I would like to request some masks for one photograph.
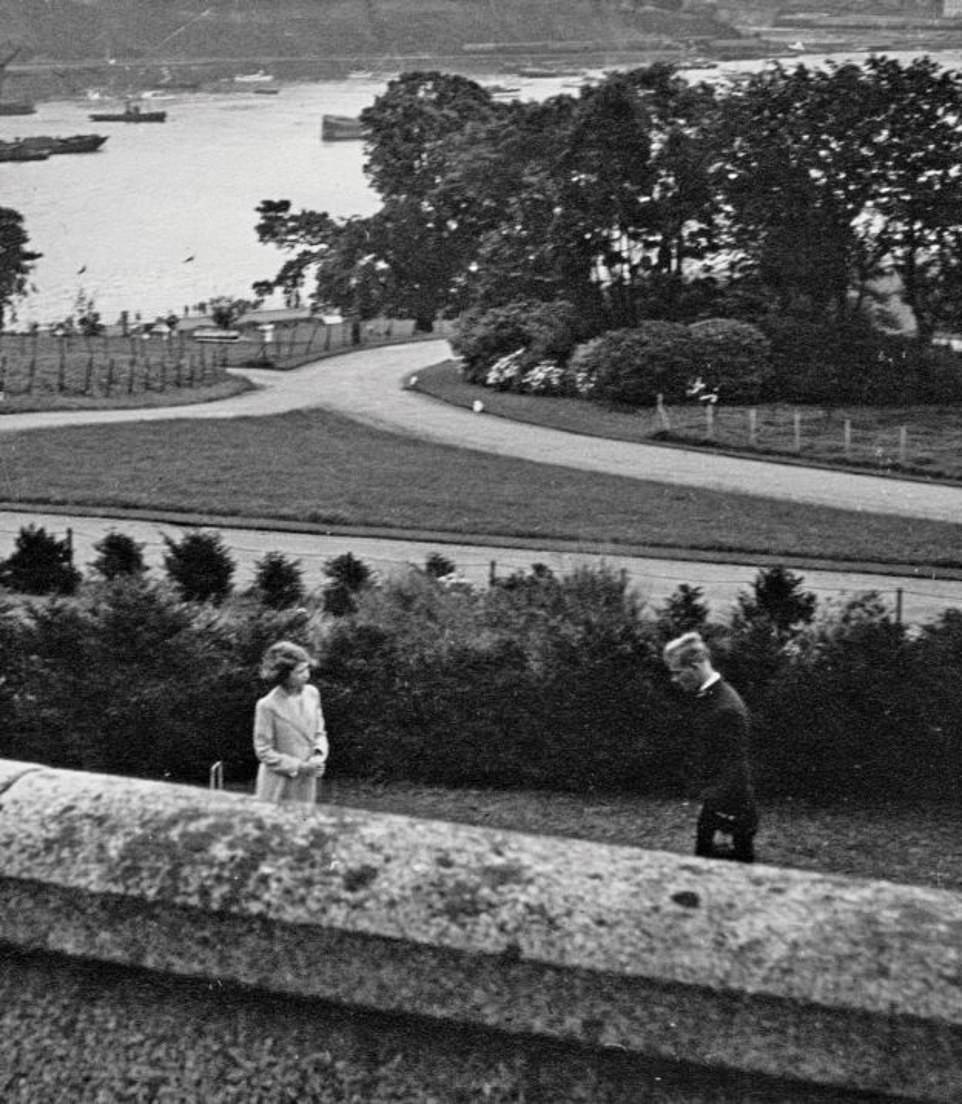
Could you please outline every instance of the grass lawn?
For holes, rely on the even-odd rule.
[[[584,472],[431,443],[365,426],[330,412],[310,410],[275,416],[211,421],[178,420],[37,430],[0,436],[0,497],[8,501],[148,508],[353,525],[521,536],[534,539],[566,538],[592,546],[598,543],[833,558],[838,560],[962,565],[962,528],[953,524],[860,514],[856,525],[846,511]]]
[[[653,409],[617,410],[574,398],[554,398],[501,392],[464,382],[454,361],[419,371],[416,389],[448,403],[468,408],[480,398],[488,413],[520,421],[592,436],[650,443],[660,440],[692,446],[721,448],[728,452],[784,458],[882,473],[895,472],[954,481],[962,481],[962,408],[937,406],[829,408],[768,404],[756,406],[753,431],[750,408],[722,405],[712,408],[711,439],[706,408],[696,403],[665,408],[669,429]],[[796,449],[796,413],[799,435]]]
[[[762,822],[757,842],[758,862],[853,877],[879,879],[962,892],[962,812],[956,808],[854,807],[827,809],[785,801],[762,803]],[[456,790],[410,783],[377,784],[333,777],[322,782],[320,801],[353,807],[534,833],[573,837],[606,843],[636,846],[690,855],[698,804],[665,798],[591,797],[533,791]]]

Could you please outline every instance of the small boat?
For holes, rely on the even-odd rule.
[[[36,113],[36,108],[34,104],[28,102],[18,101],[8,101],[6,102],[0,102],[0,116],[21,115],[26,115]]]
[[[521,86],[512,86],[495,83],[482,85],[493,97],[514,97],[520,95],[521,90]]]
[[[101,112],[89,114],[89,120],[97,122],[152,123],[162,123],[166,121],[167,115],[166,111],[158,111],[144,110],[137,104],[128,102],[122,112]]]
[[[352,70],[347,73],[347,79],[354,80],[366,80],[370,81],[375,79],[375,73],[371,70]]]
[[[323,141],[351,140],[359,140],[365,137],[364,131],[359,118],[349,116],[324,114],[322,118],[321,137]]]
[[[53,136],[32,136],[13,140],[8,144],[21,146],[26,149],[49,154],[47,155],[89,153],[98,151],[107,140],[106,136],[95,134],[82,134],[65,137]]]
[[[236,75],[233,78],[235,83],[264,83],[273,81],[274,77],[262,69],[253,73]]]
[[[0,162],[16,162],[39,161],[48,159],[50,155],[48,151],[40,149],[30,149],[17,142],[0,142]]]
[[[171,91],[164,89],[150,89],[140,92],[140,99],[147,100],[171,99],[175,97]]]

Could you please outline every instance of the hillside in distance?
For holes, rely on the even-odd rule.
[[[0,0],[0,41],[22,49],[17,61],[65,60],[118,58],[156,60],[268,57],[377,57],[459,53],[466,44],[602,42],[615,45],[651,39],[653,45],[734,35],[730,27],[717,21],[709,9],[681,13],[679,0],[485,0],[285,0]]]

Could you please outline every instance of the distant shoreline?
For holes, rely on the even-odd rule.
[[[898,36],[888,27],[875,42],[864,34],[839,39],[809,36],[808,43],[803,29],[794,29],[790,41],[783,30],[778,39],[754,38],[702,44],[697,51],[654,46],[649,50],[613,48],[588,50],[463,52],[455,54],[328,56],[297,57],[256,55],[233,58],[128,58],[57,61],[45,60],[9,65],[4,99],[35,101],[82,99],[91,87],[114,92],[118,98],[165,86],[174,91],[189,91],[187,83],[201,91],[245,90],[233,78],[250,70],[268,70],[280,84],[344,80],[370,68],[371,79],[383,79],[402,71],[437,69],[469,76],[494,73],[514,73],[520,68],[538,66],[561,73],[572,69],[631,68],[663,62],[690,69],[698,57],[719,65],[841,54],[911,53],[936,55],[962,51],[962,29],[921,36]]]

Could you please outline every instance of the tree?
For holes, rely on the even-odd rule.
[[[111,531],[93,545],[94,549],[98,554],[90,566],[105,579],[110,580],[120,577],[129,576],[138,577],[143,575],[146,570],[143,553],[143,543],[136,541],[127,534]]]
[[[373,216],[336,219],[326,213],[304,210],[294,215],[288,200],[266,200],[259,207],[258,238],[294,254],[272,280],[256,284],[258,292],[279,287],[289,291],[301,287],[309,279],[316,281],[312,297],[318,303],[333,306],[352,319],[369,318],[381,313],[414,317],[416,331],[431,332],[438,312],[451,307],[457,292],[457,279],[473,255],[476,243],[457,206],[440,204],[437,183],[446,173],[450,138],[471,122],[495,110],[490,94],[468,78],[435,72],[413,72],[391,82],[387,91],[360,115],[368,136],[369,158],[364,168],[384,203]]]
[[[893,59],[872,56],[865,63],[866,78],[874,92],[879,140],[875,154],[876,194],[873,208],[882,222],[878,240],[901,280],[904,301],[914,315],[919,342],[928,345],[939,323],[958,324],[958,309],[962,293],[959,249],[962,244],[962,187],[958,153],[962,139],[962,73],[944,70],[931,58],[918,58],[904,65]]]
[[[21,528],[15,542],[15,551],[0,564],[0,584],[20,592],[37,595],[48,594],[73,594],[81,580],[81,573],[74,567],[72,547],[69,537],[61,540],[50,534],[42,527],[31,525]]]
[[[857,64],[830,64],[823,71],[799,65],[791,72],[777,64],[753,76],[743,87],[727,94],[715,126],[719,151],[714,180],[731,209],[730,228],[733,247],[743,255],[739,271],[755,271],[775,294],[781,310],[844,320],[852,311],[851,290],[861,291],[877,275],[883,252],[871,229],[871,205],[878,186],[875,178],[879,136],[872,106],[873,94]]]
[[[16,210],[0,206],[0,329],[3,329],[5,312],[11,308],[15,299],[22,297],[27,293],[29,275],[35,261],[43,255],[27,249],[28,236],[23,226],[23,218]]]
[[[800,64],[791,72],[777,65],[754,77],[725,100],[718,127],[717,185],[731,206],[732,238],[748,265],[775,292],[780,308],[822,320],[845,321],[860,312],[879,275],[892,268],[900,277],[903,297],[914,316],[920,341],[928,344],[938,324],[955,320],[962,293],[959,247],[962,243],[962,186],[957,153],[962,137],[962,76],[925,57],[908,63],[873,55],[860,66],[850,63],[814,70]]]
[[[164,555],[164,565],[169,576],[176,585],[185,601],[205,601],[220,602],[230,593],[235,564],[220,534],[197,531],[188,533],[178,542],[165,535],[163,539],[168,551]]]
[[[255,563],[255,588],[263,605],[273,609],[282,609],[298,605],[304,598],[303,574],[299,561],[290,559],[281,552],[274,551],[267,553]]]

